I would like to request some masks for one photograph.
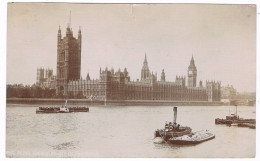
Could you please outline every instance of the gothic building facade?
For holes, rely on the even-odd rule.
[[[220,101],[221,82],[207,81],[204,87],[200,80],[200,85],[196,87],[196,68],[195,63],[193,57],[191,60],[190,65],[188,69],[188,86],[186,86],[186,78],[183,76],[176,76],[175,82],[166,81],[164,69],[162,71],[160,80],[157,79],[157,75],[150,72],[146,56],[145,57],[141,71],[141,79],[136,81],[130,81],[130,77],[128,73],[126,67],[123,72],[119,69],[116,73],[113,69],[108,70],[106,67],[104,70],[100,70],[100,78],[95,80],[90,80],[89,74],[85,80],[80,79],[71,81],[68,84],[68,93],[71,95],[82,95],[88,98],[92,98],[100,100],[155,100],[178,101],[192,101],[190,102],[199,101],[216,102]],[[189,74],[191,68],[193,73]]]
[[[122,72],[119,68],[116,72],[113,68],[109,70],[108,67],[102,70],[100,67],[99,78],[94,80],[90,78],[88,73],[86,79],[80,78],[81,58],[81,30],[78,31],[78,38],[73,37],[72,29],[68,26],[66,30],[66,36],[62,39],[60,27],[58,31],[57,52],[57,77],[53,77],[54,82],[57,95],[72,96],[80,95],[86,98],[101,100],[154,100],[177,101],[183,101],[192,102],[196,101],[213,102],[220,102],[221,82],[207,81],[203,87],[202,80],[197,87],[197,70],[193,56],[192,57],[187,72],[187,86],[186,84],[186,76],[176,76],[176,80],[173,82],[167,81],[166,74],[163,69],[159,80],[157,79],[157,75],[150,71],[149,68],[146,53],[144,59],[143,66],[141,70],[141,80],[137,79],[136,81],[130,81],[130,77],[126,67]],[[42,79],[42,69],[38,69],[39,73],[37,71],[37,80],[38,84],[48,84],[48,79]]]
[[[48,88],[55,89],[56,87],[56,76],[53,75],[53,70],[51,69],[45,69],[41,67],[42,68],[37,68],[37,78],[36,85],[41,87],[42,88]]]
[[[66,36],[62,38],[61,31],[60,27],[58,31],[57,42],[57,76],[56,93],[59,95],[67,95],[68,87],[68,81],[80,79],[81,61],[81,31],[79,28],[78,34],[78,38],[77,38],[73,36],[73,32],[69,25],[68,26],[66,30]]]

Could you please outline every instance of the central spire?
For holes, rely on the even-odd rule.
[[[141,72],[141,80],[145,80],[148,76],[149,78],[150,73],[147,60],[146,51],[145,53],[145,58],[143,64],[143,66]]]

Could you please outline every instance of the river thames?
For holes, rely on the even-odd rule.
[[[215,125],[215,118],[223,118],[230,113],[234,113],[234,107],[222,106],[179,106],[178,111],[177,122],[182,125],[191,127],[193,131],[197,131],[207,129],[216,135],[215,139],[199,144],[191,146],[185,146],[165,144],[153,144],[154,131],[164,127],[165,122],[173,121],[173,111],[171,106],[101,106],[99,107],[91,106],[89,112],[76,113],[40,114],[35,113],[37,105],[20,105],[8,104],[6,110],[6,157],[74,157],[123,158],[121,157],[131,158],[135,157],[142,158],[152,157],[159,158],[215,158],[242,158],[255,157],[256,137],[256,130],[252,129],[233,126],[229,127],[225,125]],[[255,107],[238,106],[238,115],[242,118],[256,118]]]

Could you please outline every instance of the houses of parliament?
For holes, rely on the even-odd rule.
[[[65,37],[62,37],[60,26],[58,30],[57,41],[57,74],[55,77],[52,69],[37,68],[37,80],[36,85],[45,88],[49,88],[56,89],[56,94],[66,97],[81,95],[85,98],[89,98],[99,100],[154,100],[177,101],[182,101],[193,102],[197,101],[210,102],[219,102],[221,95],[221,83],[213,81],[206,81],[204,85],[200,80],[197,87],[197,70],[193,56],[190,61],[187,71],[187,77],[181,76],[176,76],[175,82],[170,82],[166,80],[166,74],[163,69],[159,78],[149,70],[148,61],[145,53],[142,70],[140,72],[141,78],[135,81],[130,81],[130,77],[127,69],[115,71],[107,68],[99,70],[100,79],[91,79],[88,73],[86,79],[82,79],[80,75],[81,71],[81,46],[82,38],[81,29],[79,29],[77,37],[74,37],[72,29],[68,24]]]

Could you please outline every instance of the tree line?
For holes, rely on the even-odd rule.
[[[55,89],[43,88],[40,87],[35,85],[30,86],[28,85],[25,86],[21,84],[16,84],[12,85],[7,85],[6,92],[7,99],[8,98],[52,98],[56,97],[56,93]]]
[[[65,96],[63,95],[56,95],[56,91],[55,89],[47,88],[43,88],[34,84],[35,85],[29,86],[31,85],[15,84],[8,84],[6,88],[6,94],[7,98],[65,98]],[[77,95],[75,95],[71,92],[70,91],[66,97],[67,98],[73,98],[78,99],[87,98],[83,95],[84,94],[79,92]]]

